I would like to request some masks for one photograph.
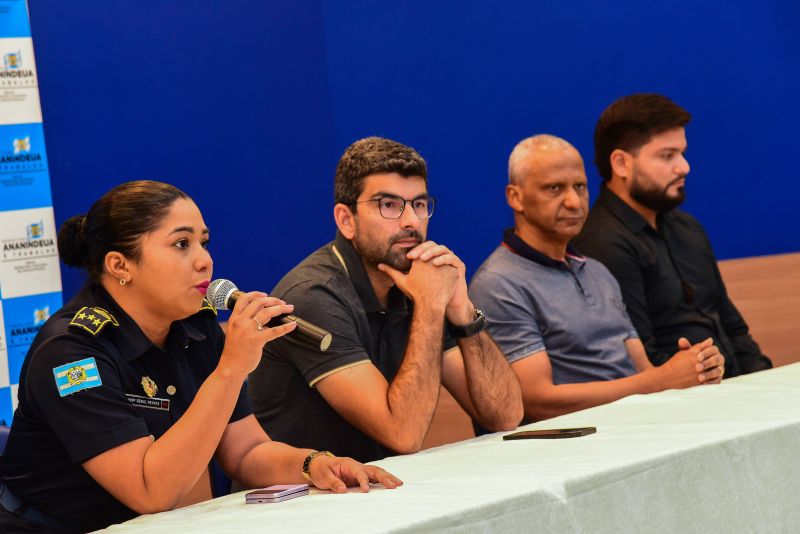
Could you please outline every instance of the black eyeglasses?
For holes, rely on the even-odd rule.
[[[435,199],[429,196],[425,196],[409,200],[403,198],[398,196],[388,195],[379,196],[381,197],[355,202],[354,204],[373,202],[377,202],[381,216],[387,219],[396,219],[400,218],[405,208],[406,204],[410,203],[415,214],[420,219],[429,219],[433,214],[435,203]]]

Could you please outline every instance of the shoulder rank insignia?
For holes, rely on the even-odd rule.
[[[200,311],[210,311],[214,313],[214,315],[218,315],[217,309],[205,298],[204,297]]]
[[[63,397],[82,390],[100,386],[102,383],[94,357],[90,357],[82,360],[66,364],[53,369],[56,384],[60,396]]]
[[[82,307],[75,315],[70,322],[70,326],[78,327],[83,329],[95,336],[99,334],[106,325],[110,323],[113,326],[119,326],[118,322],[110,313],[103,309],[98,307]]]

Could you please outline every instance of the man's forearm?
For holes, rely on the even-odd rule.
[[[487,332],[483,331],[473,337],[457,339],[463,357],[468,389],[479,423],[490,431],[510,430],[517,427],[523,416],[523,406],[520,385],[505,357]]]
[[[396,376],[389,385],[387,396],[388,407],[394,422],[395,431],[402,436],[400,443],[394,445],[400,453],[416,452],[421,446],[430,424],[437,404],[441,380],[442,337],[444,325],[444,312],[438,312],[416,307],[413,316],[404,358]]]
[[[531,421],[537,421],[609,403],[633,394],[640,394],[651,393],[663,390],[664,386],[660,383],[659,372],[654,367],[647,371],[616,380],[546,386],[526,396],[524,409],[526,418]]]

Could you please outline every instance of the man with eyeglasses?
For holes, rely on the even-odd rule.
[[[387,139],[372,137],[357,141],[345,150],[336,170],[334,219],[338,229],[336,239],[306,258],[279,282],[272,294],[295,305],[295,313],[334,334],[331,346],[325,353],[296,339],[281,338],[266,345],[260,366],[250,375],[248,390],[256,416],[273,438],[296,446],[336,451],[366,462],[394,454],[418,451],[428,430],[443,383],[475,422],[492,431],[515,429],[523,415],[520,387],[506,360],[484,328],[486,319],[468,298],[464,263],[445,246],[426,240],[427,226],[436,202],[428,193],[426,163],[414,149]]]

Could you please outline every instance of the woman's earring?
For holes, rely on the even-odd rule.
[[[122,278],[120,279],[119,280],[119,284],[122,286],[126,285],[127,281],[126,279]]]

